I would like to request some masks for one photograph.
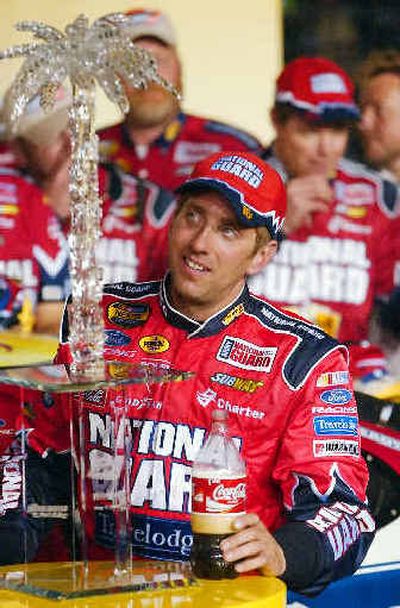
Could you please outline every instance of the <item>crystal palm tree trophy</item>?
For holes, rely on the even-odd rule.
[[[102,276],[96,260],[96,244],[100,236],[101,206],[98,190],[98,142],[94,127],[94,99],[96,82],[124,113],[129,109],[123,86],[144,87],[153,80],[176,94],[172,87],[158,75],[154,61],[149,53],[133,44],[125,30],[125,16],[112,13],[96,20],[90,27],[86,17],[80,16],[63,31],[39,22],[22,22],[16,25],[18,30],[32,32],[36,42],[13,47],[0,53],[0,59],[24,56],[25,60],[10,90],[11,124],[15,124],[29,101],[38,94],[44,111],[53,107],[58,89],[68,78],[72,88],[72,103],[69,122],[72,144],[70,175],[71,220],[70,249],[71,299],[69,306],[69,340],[72,362],[68,367],[57,365],[0,369],[0,382],[5,392],[10,391],[10,412],[14,412],[0,429],[0,470],[2,489],[0,508],[0,546],[7,547],[8,536],[14,539],[9,551],[3,550],[3,563],[17,561],[25,563],[0,575],[0,585],[48,597],[61,598],[140,588],[144,577],[147,589],[151,583],[144,575],[131,570],[130,469],[132,454],[132,433],[128,432],[127,395],[139,385],[145,385],[150,392],[152,385],[185,379],[186,373],[161,367],[105,361],[103,357],[104,335],[101,301],[102,295]],[[87,452],[85,446],[91,431],[90,420],[96,417],[110,390],[114,396],[103,431],[107,438],[107,449]],[[106,523],[110,529],[110,512],[112,517],[112,559],[106,564],[92,566],[91,558],[91,542],[104,532]],[[67,559],[66,563],[58,567],[54,583],[43,568],[27,563],[43,556],[52,544],[56,547],[68,547],[67,555],[56,554],[56,560]],[[35,399],[30,400],[30,391],[42,391],[40,406],[34,407]],[[62,541],[52,540],[57,533],[62,535]],[[180,579],[173,567],[172,579]]]

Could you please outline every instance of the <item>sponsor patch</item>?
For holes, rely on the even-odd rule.
[[[217,360],[239,368],[258,371],[270,372],[277,352],[277,347],[261,347],[241,339],[229,336],[225,336],[223,341],[216,356]]]
[[[108,305],[107,310],[107,317],[109,321],[116,325],[126,328],[132,328],[144,324],[147,319],[148,319],[150,310],[148,305],[144,304],[133,304],[126,302],[121,302],[117,301]]]
[[[340,456],[351,456],[355,457],[359,456],[359,446],[357,441],[334,439],[330,440],[327,439],[323,440],[313,440],[313,452],[315,457]]]
[[[115,379],[127,379],[131,375],[132,371],[132,367],[130,363],[118,361],[114,361],[107,364],[107,372],[110,378]]]
[[[335,404],[344,405],[348,403],[352,400],[352,391],[345,389],[332,389],[324,391],[320,394],[320,400],[327,404],[332,405],[337,405]]]
[[[105,391],[101,389],[93,389],[95,390],[90,390],[86,391],[83,393],[84,401],[91,404],[101,407],[103,407],[105,403],[106,391]]]
[[[340,93],[338,94],[346,93],[346,85],[344,81],[339,74],[333,72],[331,73],[325,72],[311,76],[310,81],[311,85],[311,89],[314,93],[321,94],[327,93],[331,94]]]
[[[374,190],[373,186],[369,184],[357,183],[353,184],[343,184],[343,192],[342,199],[347,205],[358,206],[371,205],[375,203]]]
[[[319,376],[317,380],[316,387],[325,387],[339,385],[344,385],[348,384],[349,380],[349,371],[336,371],[324,373]]]
[[[202,407],[206,407],[212,402],[216,400],[217,394],[217,393],[210,388],[208,388],[204,391],[197,391],[196,393],[196,397],[198,402]]]
[[[259,388],[260,388],[265,384],[261,381],[256,381],[248,378],[244,378],[230,375],[224,373],[216,372],[210,377],[211,381],[215,382],[221,385],[243,392],[252,394]]]
[[[128,335],[121,331],[117,330],[105,330],[105,346],[124,346],[128,345],[131,341],[131,339]]]
[[[222,322],[225,326],[229,325],[244,312],[244,307],[242,303],[240,303],[229,311],[224,318]]]
[[[349,206],[346,208],[345,215],[346,215],[352,219],[360,219],[365,217],[367,213],[367,209],[364,207],[353,206]]]
[[[357,436],[358,420],[356,416],[337,416],[331,415],[329,416],[318,416],[313,418],[313,425],[315,434],[321,436],[327,436],[331,435],[335,436]]]
[[[317,414],[348,414],[357,413],[357,405],[347,406],[342,406],[312,406],[312,413]]]
[[[164,336],[160,335],[151,335],[142,337],[139,341],[139,345],[142,350],[147,353],[161,353],[166,351],[169,349],[170,345],[169,341]]]

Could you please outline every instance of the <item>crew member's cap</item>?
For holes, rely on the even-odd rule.
[[[51,143],[58,137],[58,135],[68,127],[68,111],[72,104],[72,97],[71,92],[67,89],[60,87],[57,92],[54,107],[47,111],[44,111],[40,104],[40,95],[36,96],[30,100],[21,116],[16,123],[14,132],[9,136],[13,137],[20,137],[26,139],[39,146]],[[5,96],[5,109],[7,119],[8,127],[10,127],[8,117],[11,110],[9,96],[9,91]]]
[[[212,155],[196,164],[190,177],[177,189],[177,193],[197,192],[209,189],[219,192],[230,203],[240,223],[246,227],[256,227],[265,226],[274,240],[281,240],[284,217],[286,209],[286,192],[284,184],[279,174],[271,167],[257,156],[251,153],[233,152],[220,152]]]
[[[127,31],[132,40],[144,37],[152,37],[157,39],[168,46],[175,46],[177,42],[175,30],[168,16],[165,14],[155,10],[141,9],[135,9],[124,13],[127,20]]]
[[[354,99],[354,86],[348,75],[334,62],[324,58],[314,58],[300,57],[288,63],[277,80],[276,97],[277,102],[287,103],[298,109],[306,112],[310,118],[323,121],[352,120],[359,118],[359,112]]]

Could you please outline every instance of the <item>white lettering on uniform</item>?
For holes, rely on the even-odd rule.
[[[351,239],[339,239],[315,236],[303,243],[285,241],[280,251],[271,263],[256,275],[250,278],[250,286],[252,290],[273,300],[295,305],[307,303],[311,300],[348,303],[356,305],[364,303],[367,298],[370,279],[368,270],[371,264],[368,258],[366,246],[364,242]]]
[[[104,275],[104,282],[128,281],[132,282],[137,279],[137,273],[139,262],[136,249],[136,243],[132,238],[128,239],[108,238],[103,238],[97,243],[96,254],[96,258],[98,262],[103,269]]]
[[[164,421],[129,419],[125,420],[125,425],[119,425],[116,439],[114,425],[111,415],[88,412],[89,429],[88,438],[89,475],[92,481],[96,499],[110,499],[114,486],[115,476],[120,476],[122,472],[122,462],[121,457],[110,452],[116,445],[122,448],[124,439],[128,441],[135,460],[135,455],[153,455],[155,458],[145,458],[139,463],[136,474],[131,478],[131,501],[133,506],[143,506],[145,502],[149,502],[152,509],[180,512],[189,512],[191,501],[191,466],[196,454],[204,442],[206,430],[198,427],[193,428],[185,424],[175,424]],[[163,459],[168,456],[185,462],[172,461],[168,469]],[[241,437],[232,437],[239,451],[241,448]]]

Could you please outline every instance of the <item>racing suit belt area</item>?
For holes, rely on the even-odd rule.
[[[190,553],[191,537],[189,519],[191,491],[191,465],[210,428],[212,409],[219,408],[229,412],[230,430],[246,461],[248,472],[248,511],[256,512],[270,530],[283,529],[287,520],[300,522],[317,517],[322,505],[337,504],[333,521],[324,521],[317,532],[328,555],[349,573],[357,564],[348,562],[349,548],[358,545],[358,556],[362,557],[372,536],[373,524],[364,504],[367,473],[360,453],[356,406],[349,382],[344,349],[318,329],[293,314],[287,314],[250,294],[246,287],[234,303],[201,325],[176,312],[168,303],[167,281],[136,284],[121,283],[106,287],[103,302],[106,333],[106,358],[193,371],[196,376],[183,382],[128,388],[129,430],[132,440],[131,506],[133,515],[133,545],[135,554],[164,559],[186,559]],[[121,393],[104,395],[87,393],[87,454],[91,471],[99,470],[112,451],[109,418],[111,401],[121,399]],[[101,546],[112,546],[113,528],[112,513],[103,512],[96,520],[96,537]],[[342,504],[351,504],[345,515],[353,525],[351,537],[342,532]],[[59,361],[68,362],[67,326],[64,322],[64,337],[57,356]],[[366,518],[371,526],[367,529],[357,518]],[[312,523],[307,529],[316,532]]]

